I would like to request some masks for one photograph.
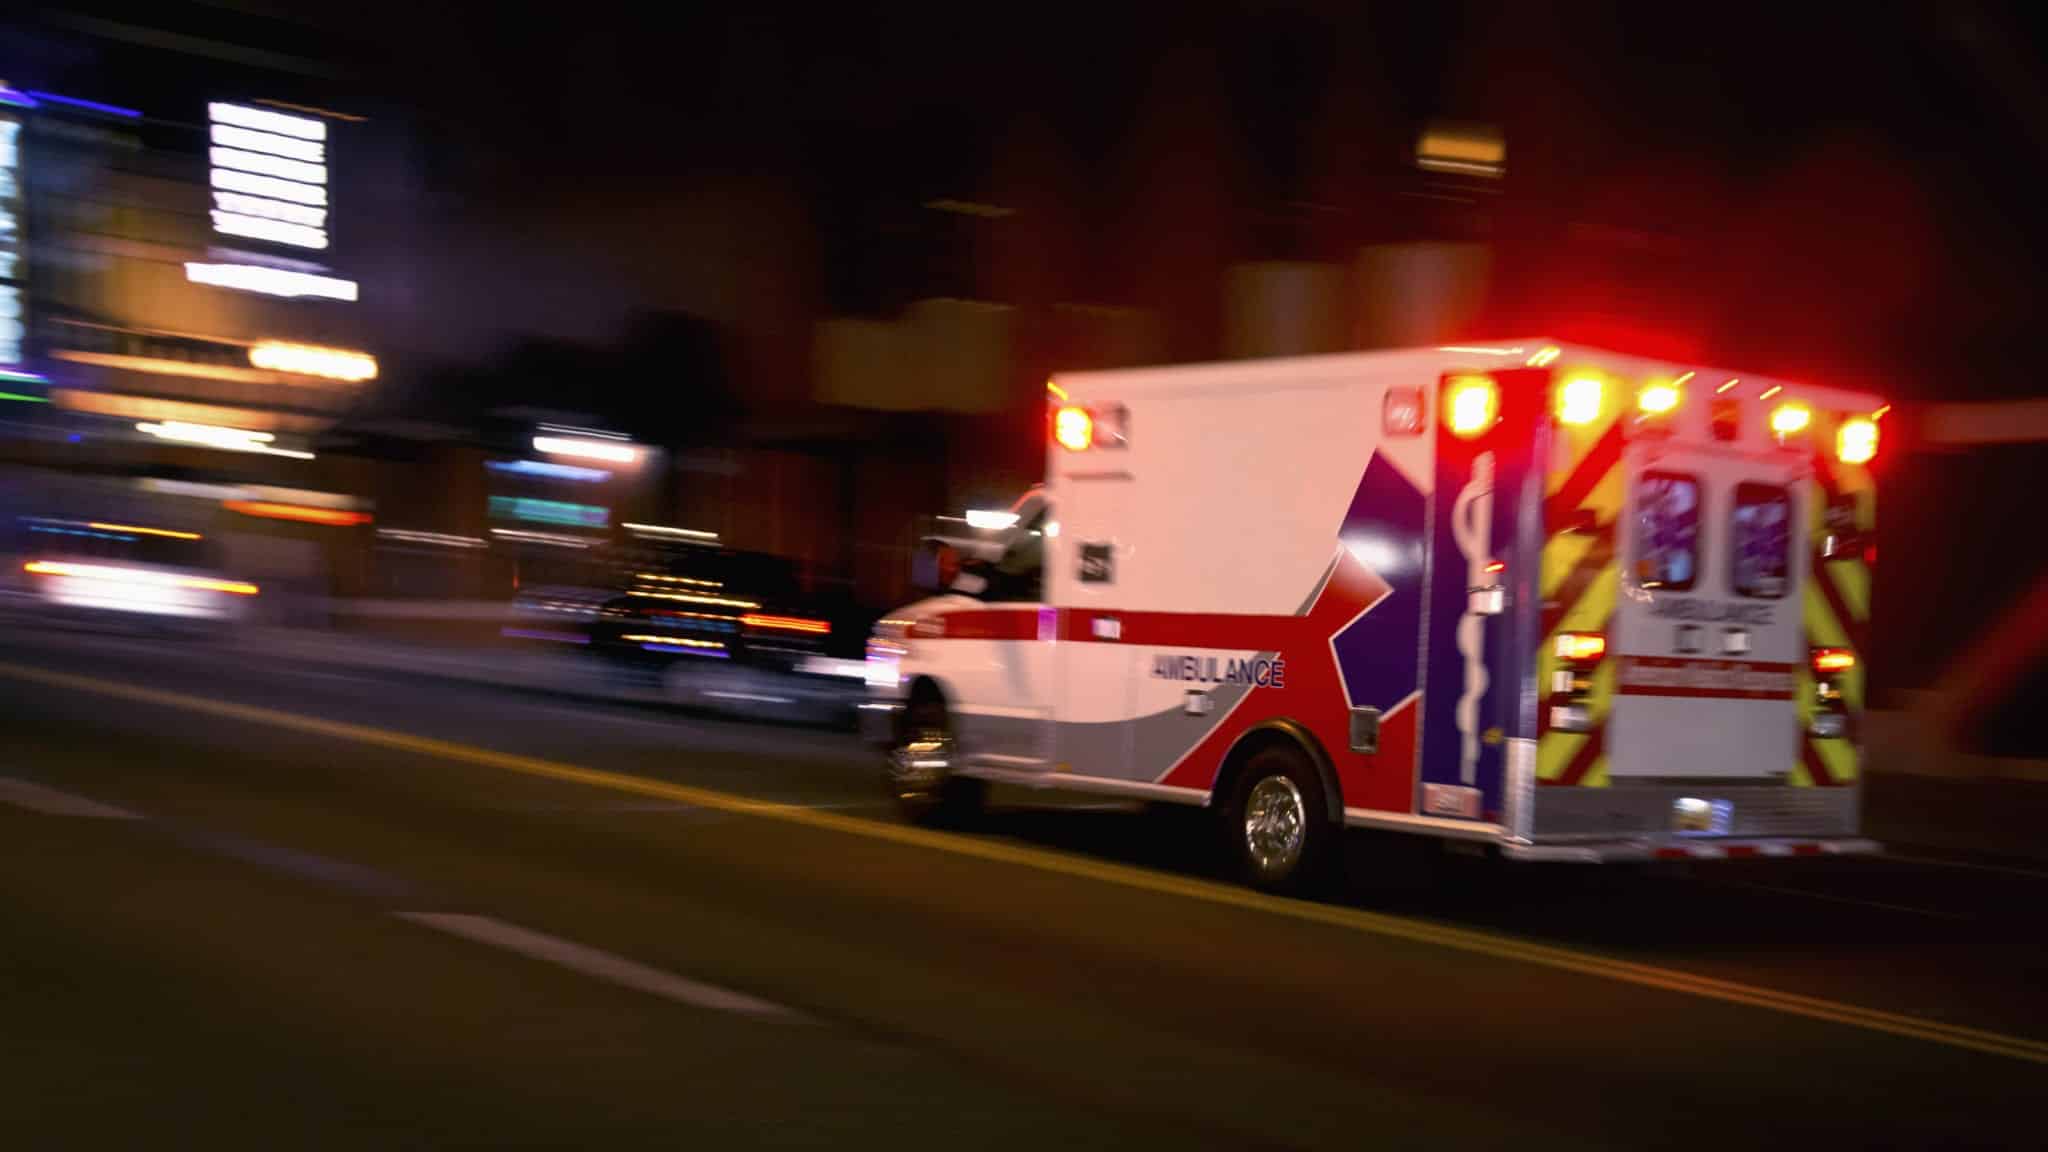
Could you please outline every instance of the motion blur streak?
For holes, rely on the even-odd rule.
[[[229,427],[171,421],[158,422],[140,422],[135,425],[136,430],[161,439],[182,443],[189,443],[222,450],[311,460],[315,456],[309,452],[272,447],[273,434]]]
[[[359,286],[356,281],[258,265],[188,262],[185,266],[188,282],[287,298],[311,297],[353,302],[359,298]]]
[[[253,517],[301,522],[331,526],[352,526],[368,523],[373,518],[367,513],[264,501],[228,500],[222,504],[228,510]]]
[[[258,595],[259,589],[255,584],[198,577],[188,577],[141,569],[47,561],[33,561],[24,564],[24,571],[36,575],[67,577],[164,588],[175,587],[228,593],[238,595]]]
[[[719,539],[719,533],[701,530],[643,523],[626,522],[621,525],[628,530],[643,535],[670,537],[692,540],[715,541]]]
[[[668,600],[707,605],[751,609],[761,606],[756,602],[710,596],[704,596],[679,593],[636,591],[628,594],[632,597]]]
[[[750,627],[797,632],[811,634],[828,634],[831,628],[826,621],[777,616],[749,614],[742,617],[742,623]]]
[[[88,527],[99,530],[121,532],[185,540],[199,540],[203,538],[199,533],[95,521],[88,523]]]
[[[723,650],[724,645],[716,642],[649,634],[627,634],[620,637],[625,641],[645,644],[698,649]]]
[[[1291,900],[1225,884],[994,840],[967,837],[914,826],[890,824],[713,790],[486,749],[444,740],[10,663],[0,663],[0,675],[107,697],[140,702],[586,786],[1107,883],[1129,889],[1201,901],[1565,971],[2035,1063],[2048,1065],[2047,1042],[1764,988],[1532,942],[1490,932],[1452,927],[1347,907]]]
[[[365,353],[343,349],[270,341],[257,344],[250,349],[249,358],[252,365],[272,370],[353,382],[374,379],[379,373],[376,359]]]
[[[639,461],[640,449],[622,443],[551,436],[536,436],[531,440],[534,450],[551,455],[559,455],[622,464],[631,464]]]

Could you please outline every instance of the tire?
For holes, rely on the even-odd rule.
[[[1234,872],[1245,884],[1266,891],[1300,893],[1324,879],[1337,837],[1320,776],[1308,755],[1290,743],[1273,743],[1252,752],[1235,778],[1228,804],[1224,808],[1223,842]]]
[[[906,711],[898,734],[888,751],[884,779],[905,818],[915,824],[937,827],[962,827],[972,823],[982,810],[985,788],[984,781],[955,775],[952,769],[956,754],[949,716],[942,699],[926,693],[913,699]]]

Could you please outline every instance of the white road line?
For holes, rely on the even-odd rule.
[[[398,912],[397,917],[453,935],[554,964],[609,983],[698,1007],[757,1017],[795,1017],[795,1013],[782,1006],[721,987],[694,981],[613,954],[484,916],[454,913]]]
[[[120,820],[139,820],[144,818],[137,813],[20,779],[0,777],[0,800],[21,808],[49,815]]]

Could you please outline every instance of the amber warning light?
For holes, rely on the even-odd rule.
[[[1473,375],[1453,377],[1447,390],[1445,407],[1451,432],[1462,438],[1478,437],[1492,427],[1499,419],[1499,391],[1495,381],[1489,376]]]
[[[1879,425],[1870,418],[1856,417],[1845,421],[1838,427],[1836,440],[1837,456],[1843,464],[1858,465],[1869,463],[1876,456],[1879,440]]]
[[[1092,446],[1094,438],[1094,420],[1086,409],[1073,406],[1064,406],[1056,410],[1054,421],[1054,435],[1057,442],[1066,449],[1077,452],[1086,450]]]

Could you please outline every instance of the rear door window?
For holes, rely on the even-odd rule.
[[[1695,476],[1675,472],[1645,471],[1636,483],[1636,520],[1631,565],[1638,586],[1682,591],[1691,589],[1697,581],[1701,513],[1700,486]]]
[[[1732,588],[1739,596],[1776,599],[1786,595],[1790,579],[1791,549],[1791,501],[1789,492],[1784,486],[1748,482],[1737,485],[1731,516]]]

